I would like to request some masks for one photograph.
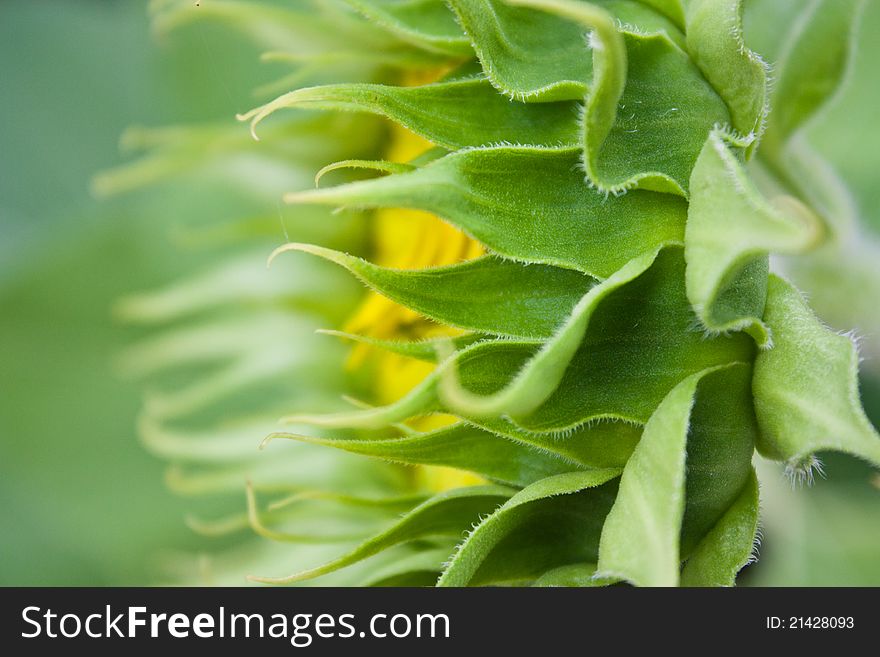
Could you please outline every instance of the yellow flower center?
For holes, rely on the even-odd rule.
[[[375,212],[372,240],[373,261],[382,266],[400,269],[418,269],[456,263],[477,257],[483,253],[482,245],[430,213],[413,210],[382,209]],[[459,333],[455,329],[439,325],[379,294],[371,291],[346,324],[345,331],[382,339],[416,340]],[[349,367],[361,366],[369,357],[375,368],[375,390],[378,403],[386,404],[402,397],[433,370],[432,364],[416,360],[360,344],[353,348],[349,361]],[[476,475],[445,467],[423,466],[416,469],[415,483],[437,491],[482,482]],[[395,162],[407,162],[432,147],[431,143],[395,125],[391,129],[386,159]],[[433,415],[413,421],[412,425],[420,430],[428,430],[450,424],[455,419],[445,415]],[[411,84],[424,81],[406,80]]]

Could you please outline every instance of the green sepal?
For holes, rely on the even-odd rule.
[[[595,558],[600,530],[616,488],[614,480],[620,475],[620,470],[597,470],[557,475],[535,482],[515,495],[496,511],[481,521],[458,548],[438,581],[438,586],[450,587],[508,582],[533,579],[550,569]]]
[[[858,353],[852,337],[835,333],[822,324],[809,309],[800,293],[790,283],[772,274],[769,280],[765,320],[775,336],[775,348],[760,352],[755,361],[753,388],[756,411],[760,427],[760,437],[757,447],[761,454],[772,459],[786,462],[792,474],[799,476],[815,464],[814,453],[828,450],[846,452],[880,467],[880,436],[865,415],[860,401],[858,385]]]

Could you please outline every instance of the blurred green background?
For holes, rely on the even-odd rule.
[[[116,376],[113,359],[138,333],[113,321],[111,308],[122,294],[161,285],[200,265],[198,253],[181,253],[169,244],[172,227],[191,213],[211,215],[229,207],[221,194],[131,195],[99,202],[89,192],[93,174],[125,161],[118,148],[119,135],[131,124],[157,125],[229,118],[252,102],[251,85],[258,74],[255,51],[206,27],[192,31],[197,38],[157,43],[150,35],[145,2],[88,0],[18,1],[0,2],[0,309],[0,585],[113,585],[149,583],[156,555],[166,548],[193,548],[196,540],[184,525],[181,504],[163,485],[163,464],[143,451],[133,428],[140,397],[139,387]]]
[[[158,125],[227,118],[251,104],[250,90],[265,74],[248,47],[205,27],[188,32],[188,38],[156,44],[150,35],[144,2],[88,0],[4,0],[0,8],[0,313],[0,585],[128,585],[150,583],[155,556],[165,549],[193,549],[198,542],[184,525],[181,504],[163,485],[163,465],[143,450],[133,431],[140,395],[137,385],[120,380],[114,372],[113,359],[138,333],[113,323],[112,304],[124,293],[161,285],[198,266],[199,254],[182,254],[168,243],[172,225],[194,212],[206,217],[230,211],[223,194],[133,195],[110,201],[97,201],[88,193],[92,174],[124,161],[117,147],[119,135],[131,124]],[[743,578],[749,584],[880,585],[880,493],[868,469],[842,457],[828,461],[829,480],[792,494],[781,480],[766,484],[764,561]],[[880,77],[880,2],[870,2],[861,27],[861,47],[855,69],[856,79],[821,128],[814,130],[814,141],[852,185],[864,217],[880,232],[880,131],[876,130]],[[864,383],[866,403],[875,420],[880,416],[880,385],[869,377]]]

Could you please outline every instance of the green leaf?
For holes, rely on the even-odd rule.
[[[395,490],[405,482],[402,473],[393,471],[369,460],[311,445],[291,445],[291,450],[283,456],[272,460],[260,459],[244,460],[222,467],[216,462],[206,462],[197,466],[173,465],[166,470],[166,484],[176,493],[187,496],[213,495],[218,493],[239,495],[249,480],[259,490],[288,492],[345,490],[351,494],[366,495],[387,494],[388,490]],[[264,436],[254,435],[257,445]]]
[[[603,419],[584,424],[561,435],[546,433],[535,433],[526,431],[516,426],[510,420],[496,419],[470,420],[496,434],[512,440],[549,453],[572,463],[572,470],[584,467],[592,469],[622,468],[630,457],[642,434],[642,426],[636,423]]]
[[[717,522],[735,501],[752,471],[751,465],[756,429],[748,395],[750,368],[744,363],[725,367],[708,369],[690,376],[677,385],[662,401],[646,425],[642,438],[624,469],[617,498],[603,528],[597,570],[604,577],[622,579],[639,586],[674,586],[678,584],[681,560]]]
[[[457,264],[418,270],[403,270],[384,268],[350,255],[308,244],[290,243],[276,249],[271,258],[288,251],[301,251],[319,256],[346,268],[377,292],[436,321],[469,330],[528,339],[549,337],[586,292],[596,284],[595,280],[579,272],[543,265],[527,265],[488,256]],[[541,290],[540,296],[535,296],[535,290]]]
[[[389,31],[405,41],[421,48],[446,54],[464,56],[472,55],[472,51],[468,40],[442,0],[343,0],[373,22]]]
[[[489,336],[478,334],[468,334],[449,338],[445,337],[413,341],[395,340],[384,340],[362,335],[333,330],[319,329],[317,332],[322,334],[339,337],[344,339],[382,349],[387,351],[419,360],[434,362],[438,362],[438,347],[443,343],[448,344],[450,340],[456,349],[461,349],[480,341],[487,340]]]
[[[619,477],[619,470],[597,470],[563,474],[541,480],[523,489],[479,524],[458,549],[438,582],[438,586],[460,586],[534,578],[552,568],[588,560],[595,555],[600,529],[616,487],[611,481]],[[538,529],[554,527],[545,534]]]
[[[626,75],[626,50],[614,20],[619,21],[623,29],[644,34],[664,32],[676,43],[684,42],[680,29],[684,22],[679,0],[599,0],[589,3],[566,0],[451,0],[450,4],[472,41],[483,68],[495,87],[512,98],[526,102],[587,98],[588,114],[597,116],[597,124],[607,127],[611,125]],[[601,144],[605,135],[599,130],[594,132],[595,144]],[[587,41],[585,33],[588,29],[591,33]]]
[[[397,173],[405,173],[413,170],[415,166],[405,163],[398,163],[385,161],[367,160],[343,160],[329,164],[321,168],[315,175],[315,182],[316,188],[319,184],[321,179],[328,173],[339,170],[352,169],[359,169],[375,171],[386,174]]]
[[[687,439],[685,508],[681,531],[681,558],[688,558],[698,544],[727,511],[739,496],[751,474],[758,428],[752,401],[751,387],[752,367],[745,363],[735,363],[709,373],[700,380],[691,413]]]
[[[628,68],[626,82],[612,125],[602,130],[607,135],[601,143],[592,136],[590,124],[585,124],[586,167],[589,178],[601,190],[609,190],[614,193],[635,187],[682,195],[686,195],[691,170],[707,136],[714,125],[729,123],[730,117],[726,105],[686,54],[664,32],[659,34],[624,34],[627,50]]]
[[[405,464],[445,466],[475,473],[493,481],[511,485],[524,486],[544,477],[583,468],[546,450],[540,451],[485,430],[463,423],[453,425],[425,433],[419,433],[398,438],[324,438],[286,433],[273,433],[269,438],[284,438],[331,447],[354,453]]]
[[[716,130],[709,136],[693,171],[685,241],[686,275],[688,297],[704,327],[713,333],[745,330],[754,337],[759,346],[769,347],[773,339],[761,320],[764,311],[768,269],[768,253],[799,253],[814,246],[820,239],[821,223],[807,208],[791,197],[778,198],[776,208],[762,197],[746,173],[740,160],[725,142],[723,133]]]
[[[754,344],[742,334],[709,338],[692,329],[694,319],[684,291],[684,265],[681,248],[675,247],[662,250],[649,270],[607,296],[592,314],[586,334],[554,393],[531,414],[516,418],[516,425],[530,432],[564,433],[598,418],[616,418],[635,423],[644,423],[669,390],[685,377],[712,366],[737,361],[752,361]],[[475,394],[490,396],[506,386],[538,350],[537,343],[507,339],[470,346],[444,362],[418,386],[400,400],[386,407],[328,415],[298,415],[289,417],[287,421],[326,426],[357,428],[377,428],[418,415],[445,410],[439,399],[438,383],[446,368],[456,365],[463,388]],[[480,418],[465,418],[481,425]]]
[[[786,31],[796,24],[798,15],[802,13],[807,4],[802,0],[748,0],[743,5],[743,27],[745,39],[750,48],[761,55],[763,59],[773,66],[779,59],[780,51],[784,44],[785,40],[783,36]]]
[[[740,360],[751,360],[753,349],[748,339],[739,334],[708,339],[692,330],[693,318],[684,294],[682,249],[672,248],[662,251],[648,271],[608,295],[591,316],[585,337],[565,370],[561,382],[545,403],[532,413],[517,418],[516,423],[529,431],[564,432],[597,418],[612,417],[638,423],[644,423],[661,399],[682,378],[713,365]],[[401,400],[387,407],[324,416],[298,415],[287,420],[328,426],[376,428],[414,416],[446,409],[439,399],[438,383],[448,368],[457,367],[463,388],[477,395],[491,395],[504,388],[536,353],[538,345],[533,342],[502,340],[474,345],[441,364],[435,372]]]
[[[570,315],[552,336],[505,387],[489,396],[481,396],[471,393],[462,386],[455,372],[455,361],[444,372],[440,387],[440,397],[448,410],[466,417],[488,417],[500,415],[514,417],[528,415],[544,402],[559,385],[571,361],[581,344],[588,329],[593,312],[607,296],[644,273],[656,259],[658,253],[652,252],[634,259],[609,278],[594,287],[577,302]]]
[[[687,46],[692,59],[727,104],[731,115],[731,125],[741,136],[752,139],[751,149],[762,133],[768,108],[768,76],[766,63],[744,44],[742,26],[742,0],[689,0],[686,13]]]
[[[397,559],[383,567],[371,569],[371,573],[358,585],[364,587],[421,587],[434,586],[442,571],[444,564],[454,550],[455,544],[450,542],[436,547],[429,545],[419,545],[412,553]]]
[[[809,309],[799,292],[782,278],[770,276],[765,320],[775,335],[775,348],[760,353],[756,359],[753,387],[757,415],[761,431],[758,448],[763,456],[786,462],[795,475],[812,466],[815,452],[829,450],[852,454],[880,467],[880,437],[865,415],[859,398],[858,381],[858,353],[851,337],[834,333],[821,324]]]
[[[265,143],[257,143],[237,126],[211,124],[154,128],[133,127],[127,130],[121,139],[123,148],[130,151],[147,151],[141,158],[110,170],[97,173],[92,179],[92,191],[96,196],[107,197],[182,178],[192,179],[201,176],[246,192],[275,200],[280,182],[272,180],[276,176],[285,180],[284,184],[300,185],[307,180],[305,171],[314,169],[316,163],[371,151],[380,137],[374,117],[347,115],[304,115],[279,123],[264,130]],[[240,174],[239,167],[243,156],[264,168],[267,185],[251,186]],[[313,137],[317,134],[323,135],[319,140]]]
[[[625,35],[646,35],[665,34],[669,39],[683,50],[685,49],[684,16],[679,0],[593,0],[592,4],[600,6],[610,13],[616,20],[618,28]]]
[[[259,251],[247,251],[241,255],[229,257],[214,267],[187,277],[178,279],[165,287],[127,295],[117,302],[113,310],[117,319],[134,324],[163,324],[190,318],[230,305],[245,304],[253,306],[291,305],[308,310],[319,308],[334,315],[344,313],[357,299],[357,290],[347,290],[345,277],[332,267],[311,267],[295,262],[285,262],[276,277],[264,267],[265,253],[262,245]]]
[[[627,80],[627,51],[626,44],[611,15],[598,6],[561,0],[516,0],[515,4],[544,10],[575,22],[590,30],[589,42],[592,59],[592,79],[586,94],[582,119],[584,139],[585,162],[588,176],[598,185],[600,178],[591,173],[592,164],[609,134],[614,123]]]
[[[542,451],[571,463],[592,468],[617,467],[625,463],[638,440],[641,430],[637,423],[605,421],[590,422],[569,431],[564,435],[528,432],[504,419],[487,418],[470,421],[475,425],[516,442]],[[327,427],[380,429],[411,417],[443,410],[437,394],[438,382],[447,361],[407,395],[391,405],[323,415],[302,414],[287,416],[285,422]],[[535,349],[536,344],[504,340],[492,342],[482,342],[465,349],[458,356],[468,387],[490,391],[501,381],[507,381]]]
[[[189,528],[203,536],[214,537],[226,536],[247,529],[252,529],[258,533],[271,533],[262,526],[266,523],[276,524],[285,521],[302,520],[304,516],[314,515],[334,518],[331,527],[336,535],[328,532],[314,537],[301,533],[298,537],[285,534],[284,542],[323,543],[352,540],[353,535],[359,540],[374,532],[377,518],[383,520],[406,512],[427,499],[426,495],[409,495],[394,497],[363,497],[320,491],[302,491],[269,503],[260,511],[256,503],[256,486],[249,482],[245,487],[248,510],[208,520],[194,516],[188,516],[186,522]],[[340,529],[348,533],[341,534]]]
[[[435,537],[459,537],[482,514],[491,512],[513,494],[511,489],[498,486],[475,486],[455,489],[438,494],[417,507],[388,529],[363,543],[350,552],[326,564],[285,577],[248,577],[253,581],[275,584],[288,584],[317,577],[356,563],[398,544],[422,538]]]
[[[592,60],[584,40],[584,27],[541,10],[517,7],[497,0],[450,0],[450,5],[471,41],[484,70],[492,83],[498,90],[516,100],[531,101],[582,100],[585,95],[588,83],[592,78]]]
[[[880,364],[880,337],[871,329],[880,325],[880,306],[875,302],[880,296],[880,244],[869,236],[857,231],[844,240],[832,242],[804,256],[788,259],[784,263],[785,270],[803,291],[811,307],[817,315],[834,327],[854,327],[862,339],[860,343],[860,353],[864,358],[864,367],[875,372]]]
[[[651,7],[665,16],[683,31],[685,27],[685,19],[684,10],[682,6],[682,0],[638,0],[643,4]]]
[[[605,580],[594,579],[596,568],[596,563],[580,563],[556,567],[547,571],[534,581],[533,586],[538,587],[588,587],[605,585]]]
[[[297,316],[274,310],[265,312],[254,312],[245,319],[215,319],[168,330],[129,349],[121,360],[121,369],[127,374],[138,376],[161,374],[177,375],[176,386],[159,381],[146,396],[145,407],[154,417],[168,419],[199,411],[223,401],[228,401],[231,396],[261,387],[264,394],[267,386],[284,386],[289,396],[293,391],[285,386],[291,375],[304,376],[309,380],[311,386],[301,388],[302,397],[308,397],[340,385],[341,375],[326,367],[328,360],[335,360],[339,355],[330,343],[303,351],[300,346],[311,341],[315,328],[314,320],[303,315]],[[196,376],[180,376],[190,373],[194,368]]]
[[[635,189],[618,198],[606,198],[587,189],[579,172],[578,150],[531,147],[490,147],[452,153],[410,173],[390,176],[323,189],[286,194],[286,202],[364,207],[403,207],[428,211],[452,223],[500,255],[517,260],[580,270],[597,278],[607,278],[632,259],[665,244],[682,242],[687,206],[682,198]]]
[[[553,146],[574,146],[579,142],[578,105],[574,102],[528,104],[511,102],[495,90],[483,75],[474,75],[421,86],[403,87],[374,84],[339,84],[303,88],[287,93],[264,105],[239,116],[240,120],[250,121],[252,132],[263,119],[282,108],[292,108],[365,112],[387,117],[435,144],[451,149],[507,142]]]
[[[786,143],[784,157],[781,162],[775,162],[767,154],[769,149],[761,148],[755,161],[751,163],[750,172],[763,188],[775,190],[789,190],[820,216],[824,223],[829,239],[825,239],[823,246],[838,246],[848,240],[865,241],[859,233],[860,214],[854,196],[834,166],[810,144],[805,133],[798,133]],[[791,260],[802,261],[810,256],[812,252]]]
[[[275,96],[293,87],[306,86],[340,80],[359,79],[371,80],[385,75],[386,71],[405,74],[450,65],[451,55],[414,47],[404,41],[396,42],[380,29],[370,27],[375,33],[371,37],[381,39],[385,42],[380,48],[375,44],[365,44],[338,42],[334,45],[317,49],[298,49],[296,44],[287,44],[262,53],[260,61],[284,64],[292,68],[292,72],[254,89],[253,96],[264,98]],[[342,21],[358,21],[346,14]]]
[[[562,79],[550,83],[554,91],[537,91],[526,83],[492,81],[504,91],[521,100],[544,99],[542,93],[559,93],[575,79],[584,80],[580,90],[585,97],[581,123],[586,170],[589,180],[600,190],[616,193],[635,187],[684,195],[691,166],[712,125],[730,120],[725,105],[674,40],[679,30],[649,9],[636,3],[607,3],[623,23],[624,34],[619,33],[613,17],[598,6],[555,0],[516,0],[517,8],[465,2],[455,5],[465,21],[469,15],[480,27],[474,36],[478,51],[483,40],[483,63],[492,78],[492,71],[510,69],[512,75],[528,74],[529,66],[535,67],[535,75],[557,74],[565,78],[561,68],[544,66],[548,56],[553,57],[559,50],[558,37],[570,38],[575,49],[582,48],[581,58],[591,57],[591,71],[582,78]],[[566,20],[553,31],[537,37],[548,42],[532,43],[534,33],[521,25],[530,20],[549,20],[533,10],[542,10]],[[565,32],[577,23],[592,30],[589,49],[582,44],[583,36]],[[528,63],[517,60],[531,53]]]
[[[759,489],[757,476],[753,471],[740,495],[711,530],[704,537],[690,555],[681,573],[681,585],[690,587],[733,586],[738,572],[753,559],[758,532],[759,512]]]
[[[684,263],[681,248],[671,247],[661,251],[651,268],[643,274],[607,297],[593,314],[585,337],[557,389],[542,406],[529,416],[516,419],[519,425],[533,431],[563,431],[595,417],[618,417],[641,423],[645,423],[658,404],[677,383],[691,374],[716,365],[737,361],[750,361],[754,350],[748,339],[740,334],[708,338],[693,330],[693,315],[685,295],[684,284]]]
[[[703,374],[699,373],[689,377],[674,388],[658,407],[647,424],[641,440],[623,473],[618,496],[603,527],[599,552],[598,571],[605,577],[621,579],[641,586],[676,586],[679,575],[679,537],[684,508],[686,443],[690,412],[698,382]]]
[[[359,509],[354,518],[348,517],[342,513],[327,513],[328,518],[334,516],[333,520],[342,521],[335,524],[337,529],[331,533],[316,531],[315,527],[304,530],[300,524],[295,533],[276,527],[279,516],[296,509],[293,504],[281,505],[281,512],[277,507],[269,513],[262,513],[258,507],[255,490],[250,481],[246,485],[247,514],[248,523],[253,532],[259,536],[270,540],[293,544],[328,543],[348,543],[362,540],[376,529],[364,507]],[[377,504],[372,509],[378,510],[381,517],[387,515],[387,510]],[[266,525],[267,521],[272,523],[272,527]],[[343,525],[340,532],[339,525]]]
[[[810,3],[791,26],[783,43],[779,61],[774,68],[774,81],[771,103],[773,111],[769,116],[762,155],[779,161],[782,157],[782,149],[791,136],[822,108],[841,86],[852,58],[855,44],[854,29],[865,3],[861,0],[820,0]]]
[[[339,11],[322,13],[309,8],[282,7],[261,2],[230,0],[215,0],[198,4],[189,0],[159,0],[150,3],[150,11],[154,30],[161,34],[201,21],[219,23],[232,28],[249,37],[257,44],[266,48],[309,53],[326,51],[343,47],[367,52],[371,49],[387,48],[392,49],[398,45],[388,38],[388,34],[361,20],[352,20]]]
[[[216,426],[205,429],[181,429],[170,426],[148,412],[144,412],[138,419],[138,434],[146,449],[156,456],[180,462],[221,463],[234,463],[255,458],[259,437],[273,430],[275,422],[255,420],[238,422],[230,426]]]

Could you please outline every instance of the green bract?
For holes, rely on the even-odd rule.
[[[290,583],[338,572],[343,583],[589,585],[604,584],[728,586],[752,556],[758,521],[758,485],[752,462],[756,450],[805,478],[822,450],[844,451],[880,466],[880,439],[860,408],[855,345],[818,322],[792,284],[770,272],[770,254],[800,255],[835,239],[834,183],[823,186],[814,155],[799,156],[796,131],[823,107],[841,83],[859,1],[816,0],[793,25],[777,25],[787,40],[771,94],[766,63],[744,43],[740,0],[359,0],[294,3],[298,10],[229,1],[209,3],[206,17],[233,20],[308,69],[311,82],[241,116],[262,139],[259,146],[224,137],[217,152],[280,158],[300,179],[345,174],[344,183],[312,189],[293,181],[283,200],[299,209],[302,225],[323,224],[327,239],[292,241],[276,250],[271,277],[245,285],[229,270],[224,298],[196,281],[125,306],[130,317],[168,320],[204,304],[282,297],[299,308],[299,322],[337,328],[350,304],[335,281],[342,267],[374,291],[461,335],[412,341],[326,332],[437,365],[428,377],[392,404],[339,409],[329,393],[351,389],[342,378],[333,340],[318,337],[314,349],[298,344],[290,315],[251,317],[253,328],[219,323],[185,329],[128,354],[135,370],[223,355],[232,363],[180,392],[153,398],[144,417],[144,437],[150,448],[184,463],[227,466],[180,479],[202,491],[252,480],[258,492],[298,491],[295,502],[261,506],[252,494],[250,516],[230,516],[223,528],[255,527],[261,535],[292,541],[284,558],[248,560],[257,581]],[[488,255],[465,262],[414,271],[373,265],[369,248],[350,226],[367,222],[371,210],[395,208],[428,211],[483,244]],[[265,383],[292,366],[297,399],[281,399],[250,414],[254,428],[285,406],[290,430],[270,434],[296,441],[288,458],[273,446],[259,458],[245,451],[244,429],[221,429],[173,430],[166,425],[240,386]],[[477,474],[492,483],[440,492],[427,500],[390,464],[440,465]],[[378,117],[389,120],[438,147],[409,162],[385,162]],[[202,163],[198,148],[156,140],[166,150],[166,173]],[[158,23],[165,28],[192,19],[196,12],[166,1],[159,4]],[[413,429],[412,419],[438,413],[455,416],[455,424],[427,431]],[[322,537],[337,558],[319,559],[296,549]],[[402,86],[403,71],[434,71],[432,83]],[[313,285],[297,286],[297,274],[279,268],[293,262],[315,273]],[[130,184],[124,171],[101,180],[103,188]],[[266,529],[287,519],[302,528],[293,533]]]

